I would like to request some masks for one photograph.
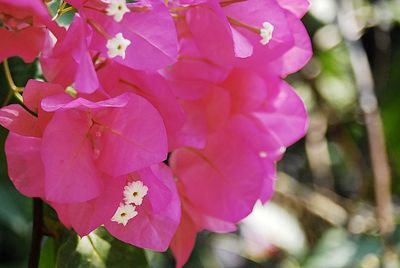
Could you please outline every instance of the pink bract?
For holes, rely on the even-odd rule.
[[[149,187],[149,191],[142,205],[137,209],[138,215],[134,218],[125,226],[110,221],[106,222],[105,226],[111,234],[123,241],[140,247],[152,249],[158,251],[165,251],[168,247],[171,240],[179,224],[181,211],[179,199],[176,191],[176,187],[172,177],[172,173],[167,166],[162,164],[149,167],[151,168],[140,170],[135,174],[143,183]]]

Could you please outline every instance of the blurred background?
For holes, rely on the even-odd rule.
[[[223,234],[200,233],[187,267],[247,267],[320,268],[361,267],[366,268],[389,267],[399,267],[400,243],[400,229],[397,225],[400,214],[400,0],[314,0],[309,14],[305,16],[304,21],[312,39],[315,55],[304,70],[287,78],[305,100],[310,116],[310,127],[307,136],[289,149],[278,166],[279,178],[273,200],[265,205],[258,204],[253,213],[240,224],[237,233]],[[8,178],[2,149],[0,159],[0,267],[26,267],[32,224],[31,200],[17,193]],[[60,244],[51,238],[45,239],[41,259],[41,267],[54,267],[57,261],[59,267],[100,267],[105,264],[96,264],[102,252],[95,257],[83,239],[79,240],[71,233],[66,232]],[[101,228],[94,234],[101,248],[102,244],[113,245],[107,254],[114,257],[106,267],[129,267],[118,261],[122,254],[131,256],[134,267],[173,267],[174,263],[171,253],[161,254],[124,247],[123,243],[114,240]],[[38,63],[26,65],[14,57],[10,62],[16,85],[24,85],[27,80],[38,73]],[[5,99],[7,85],[1,69],[0,74],[0,102]],[[46,222],[58,228],[53,212],[46,206]],[[7,131],[0,129],[0,145],[3,146]],[[87,260],[86,264],[72,265],[71,259]],[[62,259],[64,254],[70,261]]]

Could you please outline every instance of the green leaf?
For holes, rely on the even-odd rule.
[[[42,268],[55,267],[56,255],[56,244],[54,239],[52,238],[47,238],[45,241],[43,246],[41,250],[40,260],[39,264],[39,268]]]
[[[88,268],[92,267],[101,268],[111,268],[116,267],[120,268],[129,267],[149,267],[143,250],[122,242],[112,237],[103,227],[80,239],[76,234],[71,233],[68,239],[60,248],[57,255],[56,267],[61,268],[78,268],[83,267]]]

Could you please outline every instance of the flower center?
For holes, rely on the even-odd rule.
[[[108,50],[108,52],[107,52],[109,57],[112,58],[119,56],[123,58],[124,60],[127,47],[131,44],[131,41],[123,37],[122,33],[118,33],[112,38],[108,39],[106,46]]]

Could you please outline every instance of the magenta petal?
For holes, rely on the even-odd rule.
[[[178,180],[183,183],[189,199],[192,205],[196,208],[213,217],[227,221],[235,222],[241,219],[250,213],[260,193],[262,183],[263,167],[258,155],[253,152],[246,142],[236,133],[241,130],[228,128],[226,131],[215,134],[208,139],[206,148],[203,150],[189,149],[179,149],[173,152],[170,160],[171,166]]]
[[[270,93],[270,102],[259,112],[253,114],[263,125],[266,131],[273,133],[278,137],[282,145],[286,147],[292,144],[305,135],[308,127],[307,111],[301,99],[288,83],[282,81],[277,85],[272,85]]]
[[[89,53],[89,52],[84,51],[86,52],[82,52],[80,59],[79,59],[77,71],[75,78],[75,87],[78,92],[87,93],[87,94],[92,93],[99,87],[99,83],[95,69],[93,64],[92,59]]]
[[[181,196],[185,194],[183,194],[180,190],[181,199],[186,201],[183,205],[184,209],[184,213],[187,213],[190,217],[196,224],[198,232],[205,229],[213,232],[222,233],[232,232],[237,229],[235,224],[231,222],[222,220],[203,213],[203,212],[199,211],[188,202],[187,196]]]
[[[132,12],[125,14],[123,21],[121,21],[124,37],[130,40],[133,43],[127,48],[125,60],[116,57],[115,61],[135,69],[146,70],[157,70],[175,62],[178,54],[178,45],[174,23],[169,13],[164,4],[158,1],[152,1],[152,10],[148,12]]]
[[[225,88],[229,90],[231,95],[232,101],[232,112],[239,113],[246,113],[251,112],[258,109],[266,101],[267,95],[267,90],[266,83],[263,77],[256,73],[246,69],[233,69],[226,81],[221,85]]]
[[[114,177],[126,174],[146,167],[153,164],[161,162],[166,159],[168,149],[166,131],[161,117],[158,112],[148,101],[141,97],[133,94],[129,94],[130,98],[128,103],[125,107],[113,110],[113,114],[95,118],[100,125],[104,126],[103,143],[102,153],[96,162],[99,168],[104,172]]]
[[[176,260],[176,268],[182,267],[186,263],[189,258],[194,247],[197,233],[197,228],[195,224],[187,214],[183,212],[181,222],[175,234],[170,246],[174,256]]]
[[[181,211],[180,204],[172,174],[169,168],[162,164],[151,166],[151,172],[155,175],[150,178],[141,177],[145,185],[149,183],[149,188],[148,192],[154,191],[153,195],[147,199],[147,195],[144,199],[142,205],[137,207],[138,215],[129,221],[126,226],[110,221],[104,224],[111,234],[122,241],[141,247],[151,249],[157,251],[165,251],[168,247],[175,232],[179,224]],[[169,201],[164,203],[167,196]],[[160,210],[156,207],[164,207]],[[158,191],[162,188],[162,192]],[[164,191],[168,188],[168,192]]]
[[[64,92],[64,88],[57,84],[49,83],[36,80],[30,79],[24,89],[23,96],[24,104],[31,110],[37,113],[39,109],[42,99],[46,97],[46,96],[50,96],[60,94]]]
[[[236,28],[231,27],[232,35],[234,43],[234,45],[235,55],[240,58],[246,58],[252,55],[253,51],[253,47],[251,43],[239,32],[235,29]]]
[[[246,24],[256,28],[261,28],[264,22],[269,22],[275,27],[270,42],[266,45],[262,45],[260,42],[261,38],[260,35],[242,27],[235,26],[236,30],[246,37],[253,46],[253,56],[237,61],[238,67],[249,66],[250,68],[262,70],[267,68],[270,61],[278,59],[293,46],[294,40],[291,28],[286,19],[285,14],[287,11],[280,6],[278,4],[275,0],[249,0],[237,2],[231,5],[228,5],[223,8],[226,15]]]
[[[137,173],[141,181],[150,189],[146,195],[146,199],[148,199],[148,204],[151,208],[153,213],[161,213],[168,205],[172,200],[173,195],[171,195],[171,189],[164,183],[160,183],[160,178],[167,176],[168,180],[170,180],[169,176],[170,171],[169,167],[168,167],[163,164],[159,165],[154,165],[150,168],[146,168],[139,171]]]
[[[268,159],[267,159],[262,162],[264,162],[265,172],[262,189],[260,196],[260,199],[262,203],[264,203],[271,199],[274,191],[275,184],[277,179],[276,172],[276,167],[274,162]]]
[[[104,185],[104,190],[99,197],[82,203],[63,204],[51,203],[51,204],[56,211],[60,220],[64,225],[72,227],[81,237],[88,234],[107,221],[114,215],[116,206],[117,208],[121,200],[121,195],[125,182],[125,178],[123,177],[114,178],[103,175]]]
[[[229,70],[229,66],[217,64],[209,59],[205,58],[204,54],[199,51],[196,44],[192,38],[183,38],[180,42],[180,56],[178,62],[166,69],[162,71],[164,76],[169,80],[170,80],[173,85],[172,89],[178,97],[189,99],[195,99],[207,92],[207,83],[215,83],[222,82],[227,77]]]
[[[281,75],[281,77],[285,77],[290,74],[296,72],[302,68],[310,59],[312,55],[312,48],[311,41],[309,37],[308,33],[302,21],[289,12],[286,12],[286,16],[287,20],[290,24],[292,29],[294,39],[294,43],[292,48],[290,49],[281,57],[273,61],[268,64],[269,70],[273,70],[278,68],[277,73]]]
[[[77,109],[84,110],[104,108],[120,108],[126,106],[130,98],[130,94],[124,94],[117,97],[97,102],[93,102],[84,98],[80,98],[74,99],[70,96],[66,94],[61,94],[57,95],[51,96],[42,100],[41,105],[43,109],[48,112],[54,112],[59,110],[63,111],[64,110]]]
[[[0,125],[7,129],[20,135],[40,137],[41,133],[38,126],[38,120],[33,115],[28,112],[21,106],[16,104],[12,104],[4,107],[0,109]]]
[[[45,183],[46,199],[52,202],[59,203],[72,203],[83,202],[97,197],[102,192],[102,186],[101,175],[94,165],[92,145],[87,135],[89,131],[89,127],[86,114],[81,114],[79,111],[67,112],[62,111],[55,114],[43,134],[42,157],[45,170]]]
[[[310,0],[277,0],[278,3],[284,8],[290,11],[294,14],[299,18],[303,17],[305,13],[306,13],[310,6]]]
[[[234,47],[231,30],[228,22],[225,16],[221,15],[222,11],[218,10],[219,8],[214,9],[205,5],[199,5],[201,6],[196,6],[189,9],[186,14],[187,22],[191,31],[196,44],[206,57],[216,62],[225,64],[231,62],[234,58]]]
[[[29,197],[44,197],[44,174],[43,165],[41,159],[41,138],[22,136],[12,132],[10,132],[5,143],[5,150],[7,159],[8,173],[11,180],[16,188],[23,194]]]
[[[160,114],[163,120],[167,133],[168,139],[171,140],[181,128],[185,120],[185,114],[176,97],[171,91],[165,79],[160,75],[156,73],[145,73],[141,71],[136,71],[116,63],[111,63],[100,71],[99,75],[102,85],[109,94],[113,96],[120,94],[123,92],[133,92],[149,101],[157,110]],[[171,142],[169,142],[170,149],[171,151]]]
[[[0,28],[0,61],[13,56],[20,56],[26,62],[32,62],[36,58],[43,47],[45,42],[46,32],[43,28],[33,27],[28,27],[28,28],[15,32]],[[27,42],[29,45],[27,46]]]
[[[88,48],[91,36],[91,30],[82,17],[77,13],[63,38],[58,40],[54,47],[50,50],[44,52],[41,58],[41,62],[43,69],[43,73],[47,80],[51,82],[58,83],[64,86],[68,86],[74,82],[78,92],[87,93],[93,93],[99,86],[98,80]]]

